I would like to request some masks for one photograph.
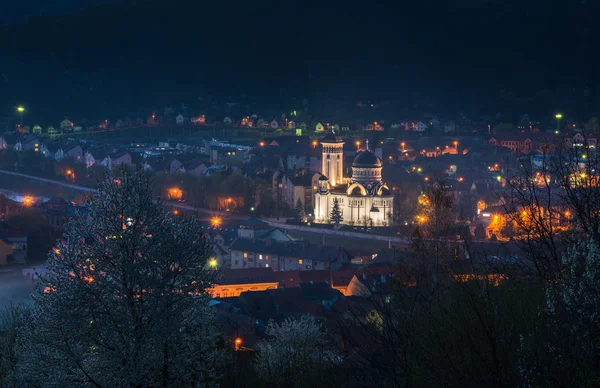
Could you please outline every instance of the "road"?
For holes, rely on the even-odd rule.
[[[379,240],[390,243],[406,243],[406,241],[397,237],[375,235],[363,233],[338,231],[330,229],[318,229],[305,226],[294,226],[272,220],[266,221],[273,226],[285,229],[291,232],[297,231],[303,233],[308,233],[334,236],[347,239]],[[227,223],[230,221],[240,221],[248,218],[247,216],[237,215],[222,211],[215,211],[207,209],[199,208],[184,204],[171,202],[163,202],[167,206],[189,212],[194,213],[199,220],[206,221],[210,221],[215,217],[219,217],[222,223]],[[6,170],[0,170],[0,175],[9,175],[21,177],[53,184],[85,192],[94,192],[95,189],[79,185],[29,175]]]

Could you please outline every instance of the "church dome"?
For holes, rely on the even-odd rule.
[[[370,150],[365,150],[357,155],[353,163],[352,167],[357,168],[377,168],[382,167],[381,160],[374,154]]]

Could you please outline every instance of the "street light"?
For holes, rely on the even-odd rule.
[[[563,117],[561,113],[557,113],[555,116],[555,117],[557,120],[557,132],[556,132],[557,134],[559,130],[560,132],[560,119]]]
[[[18,106],[17,109],[18,114],[19,112],[20,118],[20,127],[23,127],[23,115],[25,111],[25,108],[22,106]]]
[[[215,226],[219,226],[221,223],[221,221],[219,217],[214,217],[211,222]]]
[[[215,258],[211,258],[209,262],[210,267],[214,268],[217,267],[218,263],[216,259]]]

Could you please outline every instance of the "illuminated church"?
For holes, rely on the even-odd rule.
[[[391,221],[388,216],[393,213],[393,195],[389,189],[382,180],[382,161],[373,153],[369,150],[368,141],[366,150],[359,153],[354,160],[352,166],[352,175],[350,179],[343,177],[343,149],[344,141],[333,134],[329,134],[321,140],[322,148],[322,173],[315,195],[315,222],[325,223],[329,221],[335,198],[337,199],[343,218],[342,224],[369,225],[379,226],[388,225]]]

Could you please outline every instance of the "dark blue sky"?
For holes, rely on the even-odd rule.
[[[85,9],[97,5],[111,2],[111,0],[23,0],[15,1],[5,0],[0,8],[0,23],[7,24],[25,22],[29,16],[54,15],[66,12],[70,12]]]

